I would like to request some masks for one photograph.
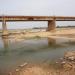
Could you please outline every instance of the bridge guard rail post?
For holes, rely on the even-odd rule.
[[[56,27],[56,23],[55,22],[57,21],[53,20],[49,20],[51,21],[48,21],[48,26],[47,31],[54,31]]]

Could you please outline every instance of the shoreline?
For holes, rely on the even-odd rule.
[[[25,32],[21,31],[23,32],[18,31],[20,33],[17,33],[17,30],[15,33],[9,33],[9,35],[3,36],[1,37],[6,37],[11,38],[20,39],[24,38],[22,39],[27,38],[46,38],[53,37],[51,38],[55,37],[59,37],[62,38],[60,37],[71,38],[75,38],[75,28],[58,28],[57,30],[57,28],[53,31],[41,31],[33,32],[27,31]]]
[[[17,67],[14,71],[9,73],[9,75],[75,75],[75,51],[70,51],[72,52],[67,52],[64,54],[64,58],[60,58],[60,59],[56,61],[58,62],[46,64],[45,63],[43,64],[33,64],[25,63]],[[74,58],[71,58],[72,57]]]

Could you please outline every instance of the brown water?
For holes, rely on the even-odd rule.
[[[0,75],[7,75],[8,73],[9,72],[16,68],[18,66],[26,62],[27,63],[34,63],[38,64],[47,63],[49,64],[52,60],[53,61],[59,60],[58,59],[63,57],[65,52],[68,51],[70,51],[75,50],[75,41],[71,39],[61,38],[55,38],[57,39],[49,38],[36,38],[32,39],[34,38],[30,39],[21,39],[7,38],[9,37],[4,38],[0,37]]]

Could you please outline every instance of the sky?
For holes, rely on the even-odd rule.
[[[32,16],[75,16],[75,0],[0,0],[0,15],[17,15]],[[34,23],[28,22],[30,23],[23,22],[25,23],[20,22],[16,23],[15,22],[13,23],[6,23],[8,24],[8,28],[18,28],[16,27],[20,28],[24,27],[22,28],[27,27],[32,27],[34,26],[32,25],[37,26],[38,23],[38,26],[45,26],[48,24],[45,22],[39,22],[35,23],[34,21]],[[1,27],[1,22],[0,24],[0,29]]]

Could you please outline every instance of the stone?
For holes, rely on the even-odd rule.
[[[65,64],[67,62],[63,61],[62,64]]]
[[[16,72],[20,70],[18,69],[17,67]]]
[[[27,63],[25,63],[21,65],[18,67],[23,67],[27,65]]]
[[[65,59],[67,60],[74,61],[75,59],[75,51],[68,51],[70,52],[66,52],[64,56]]]

